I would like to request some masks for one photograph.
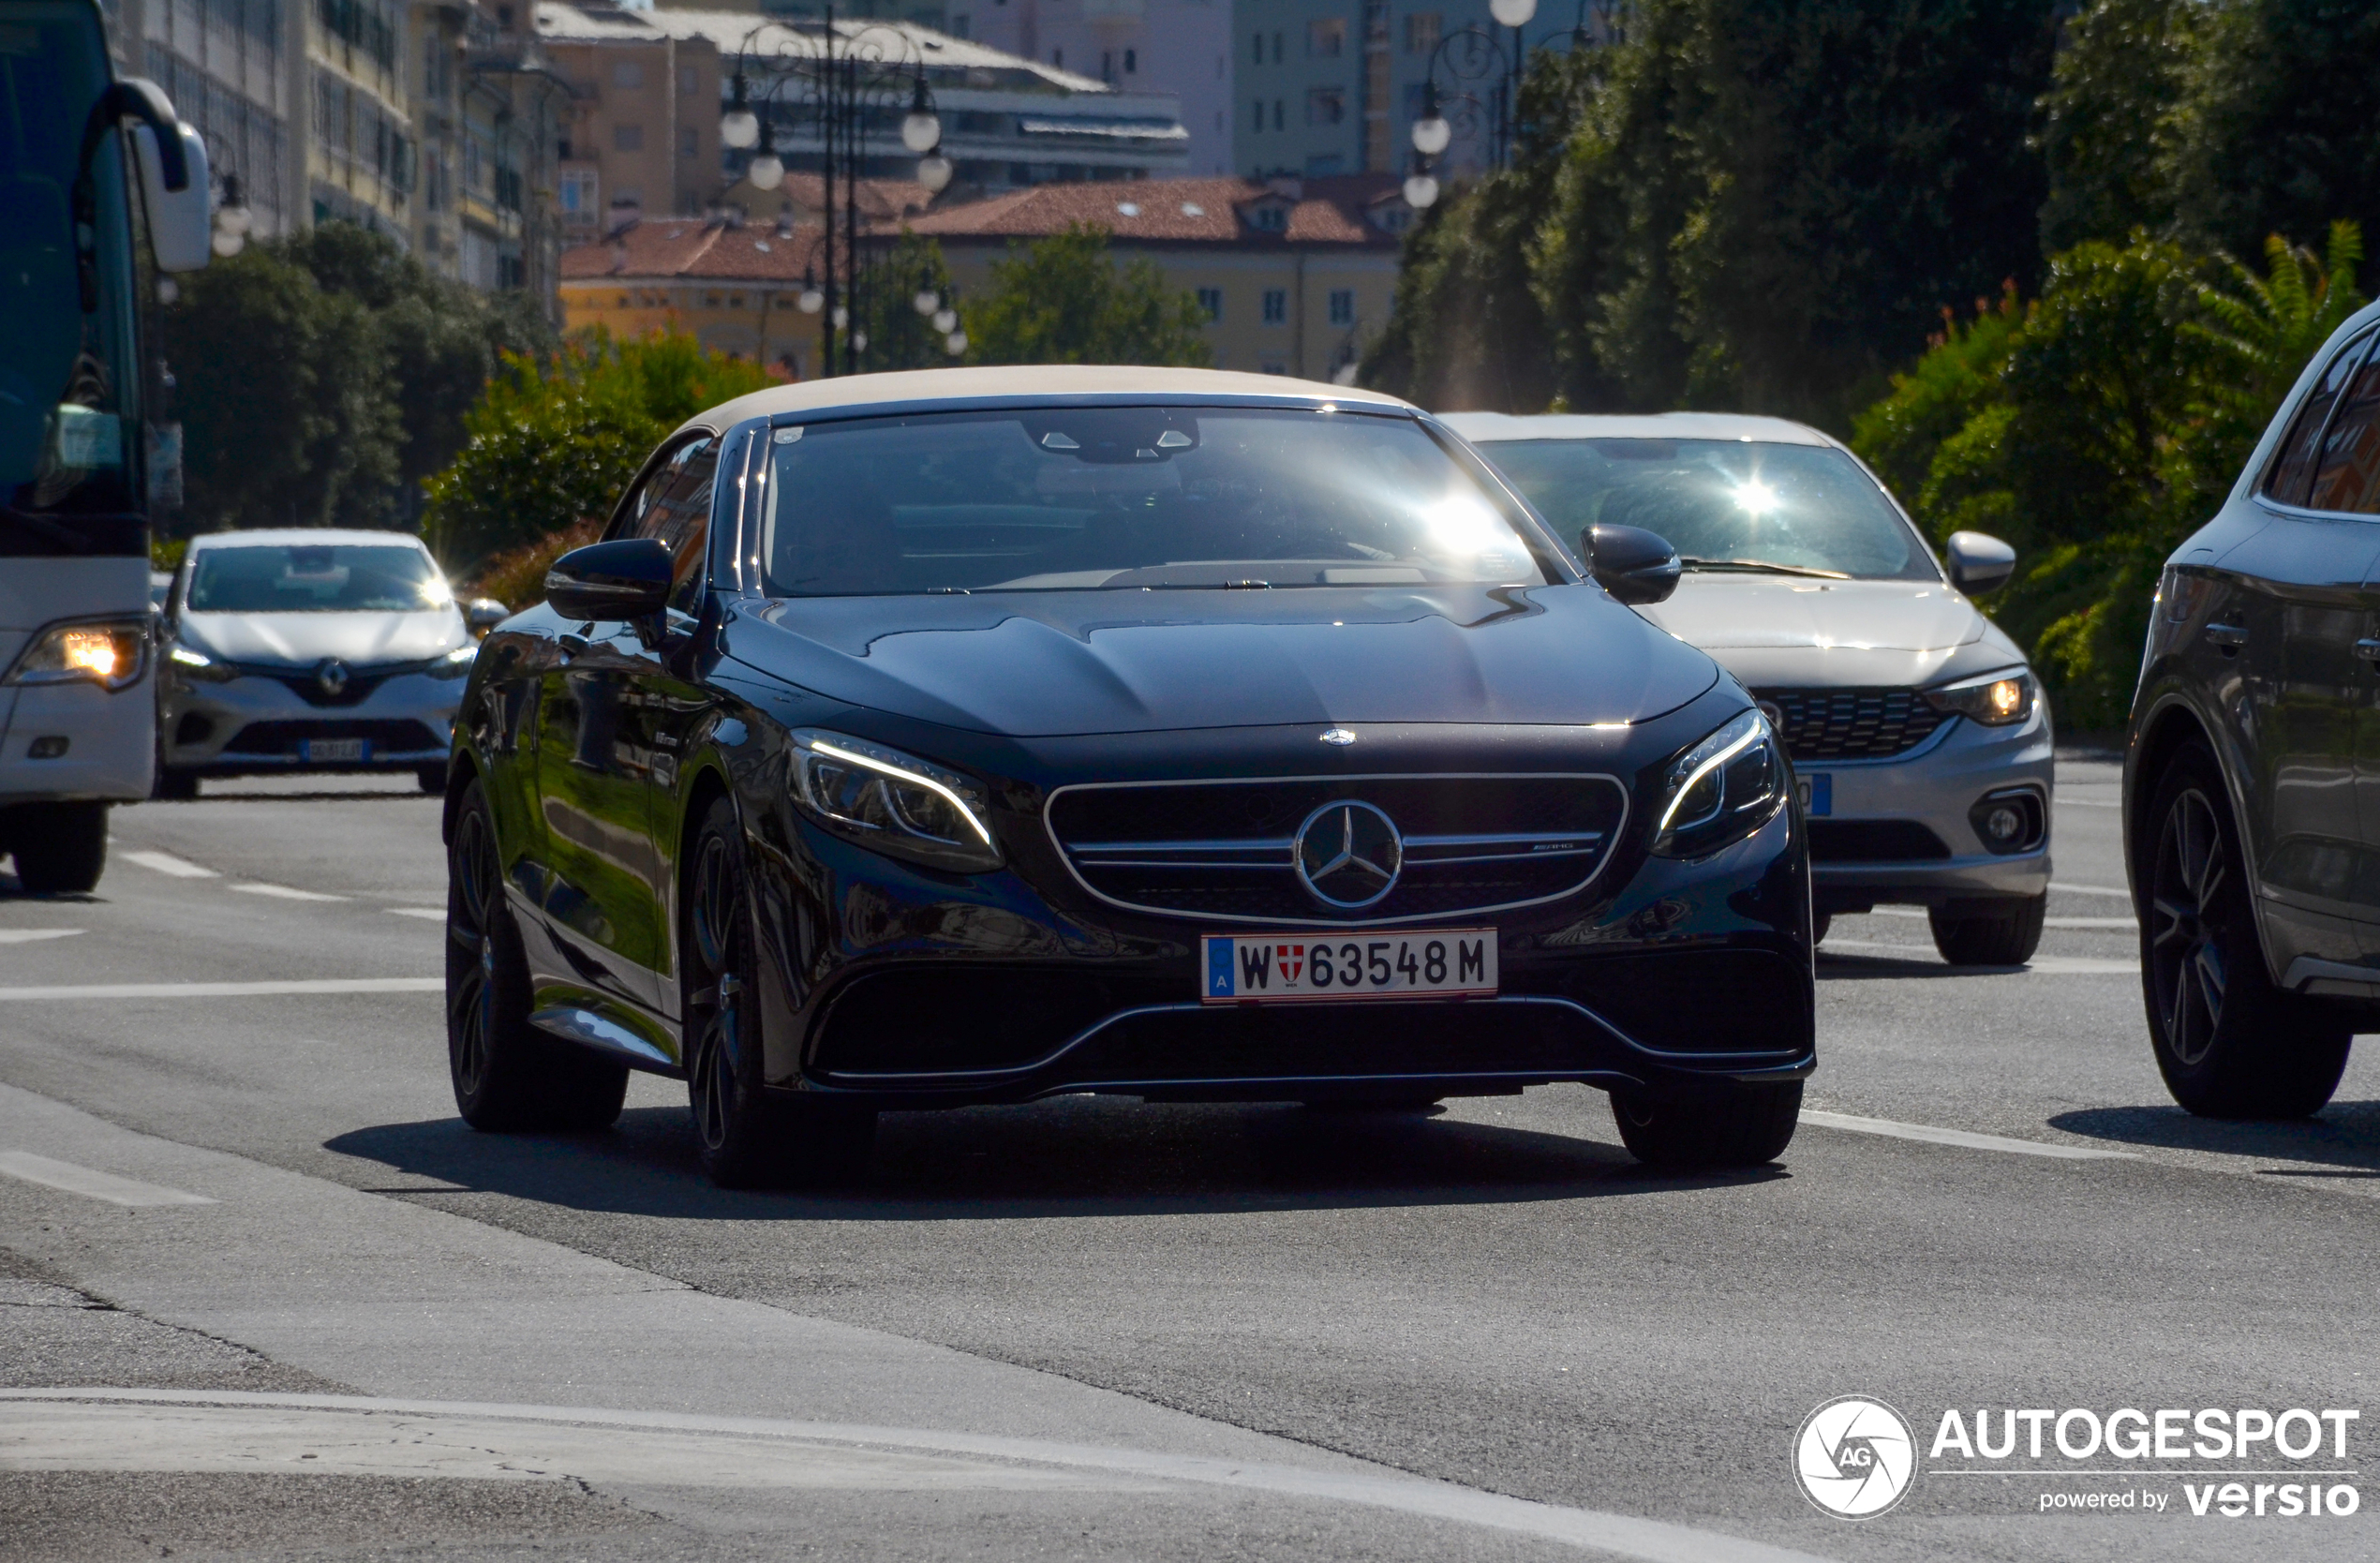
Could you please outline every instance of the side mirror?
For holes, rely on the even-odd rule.
[[[1951,582],[1959,590],[1971,596],[1986,594],[2004,585],[2014,573],[2016,556],[2011,544],[1984,533],[1963,530],[1953,533],[1947,541],[1948,571]]]
[[[469,601],[462,607],[467,626],[475,636],[483,636],[508,617],[511,610],[502,603],[492,598],[481,597]]]
[[[208,167],[203,141],[192,127],[178,124],[175,132],[186,177],[180,187],[171,186],[157,132],[145,123],[132,128],[155,262],[160,273],[186,273],[203,268],[210,260],[212,238]]]
[[[1645,529],[1622,526],[1595,526],[1582,535],[1582,552],[1589,561],[1594,577],[1615,600],[1631,606],[1659,603],[1671,596],[1681,576],[1682,566],[1673,547],[1664,537]]]
[[[662,612],[673,585],[673,559],[669,549],[656,539],[641,538],[589,544],[564,554],[553,564],[545,579],[546,601],[563,618],[583,621],[635,621]]]

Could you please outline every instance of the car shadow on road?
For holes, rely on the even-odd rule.
[[[2233,1121],[2198,1118],[2175,1106],[2114,1107],[2077,1110],[2049,1118],[2050,1126],[2090,1138],[2165,1148],[2201,1151],[2249,1158],[2268,1157],[2341,1169],[2331,1172],[2299,1168],[2258,1169],[2282,1176],[2380,1177],[2380,1100],[2332,1102],[2315,1118],[2291,1121]]]
[[[383,1165],[416,1181],[364,1182],[368,1190],[409,1195],[449,1209],[490,1193],[573,1209],[688,1219],[983,1220],[1525,1202],[1743,1185],[1788,1177],[1780,1168],[1683,1177],[1652,1171],[1613,1144],[1525,1129],[1411,1115],[1323,1113],[1280,1105],[1179,1106],[1074,1097],[1023,1106],[885,1115],[870,1167],[850,1186],[829,1192],[758,1193],[716,1190],[698,1171],[683,1109],[632,1108],[609,1133],[588,1136],[481,1136],[453,1119],[379,1125],[330,1139],[326,1149]]]

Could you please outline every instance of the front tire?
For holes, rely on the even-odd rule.
[[[1955,901],[1928,910],[1929,926],[1939,953],[1949,964],[1970,966],[2016,966],[2030,961],[2037,950],[2044,928],[2047,894],[2027,898]]]
[[[2211,752],[2195,742],[2180,752],[2159,779],[2147,815],[2150,833],[2135,841],[2135,883],[2147,890],[2140,925],[2145,1005],[2157,1064],[2175,1101],[2195,1115],[2218,1118],[2299,1118],[2314,1113],[2328,1101],[2343,1073],[2352,1037],[2351,1024],[2327,1005],[2285,992],[2271,982],[2254,925],[2244,860],[2220,769]]]
[[[1775,1161],[1788,1146],[1797,1127],[1804,1083],[1794,1080],[1774,1083],[1719,1082],[1688,1096],[1657,1098],[1631,1092],[1613,1092],[1612,1107],[1624,1144],[1639,1160],[1655,1167],[1688,1169],[1734,1169],[1759,1167]]]
[[[459,1115],[474,1129],[494,1133],[545,1128],[588,1133],[610,1126],[623,1109],[628,1068],[538,1031],[529,1024],[529,979],[518,932],[503,897],[500,859],[491,811],[477,780],[468,786],[454,820],[450,853],[446,989],[450,1074]]]
[[[757,960],[739,826],[730,800],[720,796],[707,809],[693,841],[681,962],[690,1107],[701,1167],[721,1188],[774,1188],[846,1181],[863,1170],[872,1145],[876,1114],[803,1094],[769,1092],[764,1081],[762,1031],[756,992]]]
[[[30,894],[80,894],[94,890],[105,869],[108,805],[100,800],[19,805],[11,813],[8,833],[22,889]]]

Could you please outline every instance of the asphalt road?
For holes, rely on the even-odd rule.
[[[2380,1555],[2374,1514],[2194,1516],[2188,1495],[2253,1469],[2367,1493],[2380,1356],[2380,1048],[2363,1042],[2332,1107],[2302,1124],[2206,1124],[2171,1107],[2148,1054],[2117,841],[2112,766],[2061,765],[2051,930],[2029,971],[1955,972],[1935,958],[1921,915],[1840,918],[1821,953],[1821,1065],[1803,1128],[1778,1169],[1732,1177],[1654,1177],[1625,1155],[1600,1094],[1572,1087],[1454,1104],[1428,1121],[1089,1099],[886,1120],[868,1183],[836,1198],[716,1193],[694,1173],[680,1087],[640,1076],[617,1130],[589,1139],[479,1137],[458,1124],[446,1089],[438,994],[443,881],[433,802],[408,792],[255,782],[117,812],[112,867],[93,898],[0,901],[0,1559],[217,1555],[656,1557],[1708,1558],[2348,1558]],[[2317,1458],[1969,1458],[1929,1451],[1945,1410],[1991,1408],[2361,1408]],[[1921,1472],[1898,1509],[1857,1525],[1819,1513],[1792,1478],[1796,1427],[1822,1401],[1857,1392],[1888,1401],[1915,1426]],[[2098,1493],[2131,1496],[2130,1508],[2042,1511]]]

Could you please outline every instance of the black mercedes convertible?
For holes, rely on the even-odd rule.
[[[1787,1146],[1814,1060],[1810,881],[1788,765],[1753,700],[1709,659],[1630,611],[1668,593],[1678,563],[1660,538],[1622,528],[1560,539],[1457,438],[1405,402],[1343,388],[1204,371],[1037,367],[873,375],[775,389],[716,407],[670,436],[627,488],[603,540],[557,562],[543,604],[507,620],[481,648],[458,717],[447,798],[449,1060],[461,1115],[477,1128],[602,1127],[617,1117],[631,1068],[686,1079],[702,1162],[729,1186],[850,1177],[866,1163],[877,1113],[1085,1094],[1394,1110],[1565,1080],[1608,1090],[1628,1148],[1655,1164],[1760,1165]]]

